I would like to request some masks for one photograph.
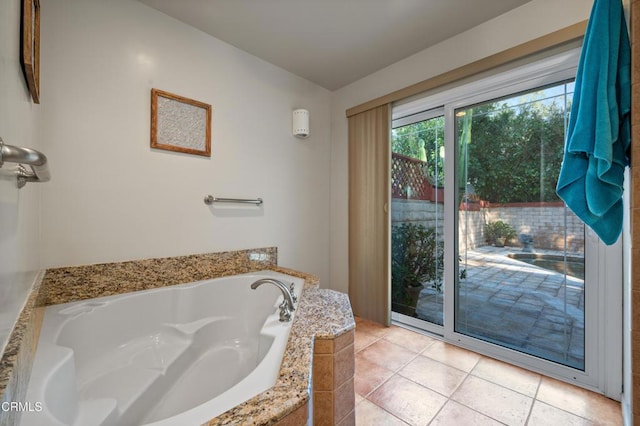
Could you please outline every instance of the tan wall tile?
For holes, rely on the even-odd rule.
[[[334,412],[334,419],[336,424],[346,417],[349,413],[353,411],[355,407],[354,379],[350,379],[335,391]]]
[[[313,422],[314,426],[330,426],[334,425],[334,392],[314,392],[313,401]]]
[[[334,355],[334,383],[337,388],[350,379],[353,379],[355,370],[354,353],[354,344],[351,344]]]
[[[355,330],[349,330],[349,331],[339,336],[335,339],[335,343],[334,352],[337,352],[354,342]]]
[[[352,410],[344,419],[339,422],[337,426],[355,426],[356,423],[355,410]]]
[[[314,391],[330,391],[334,389],[333,373],[334,357],[331,355],[318,354],[313,356],[313,387]]]
[[[274,425],[278,426],[303,426],[307,424],[308,416],[308,403],[307,403],[300,407],[279,421]]]
[[[334,354],[334,339],[315,339],[314,344],[314,354]]]

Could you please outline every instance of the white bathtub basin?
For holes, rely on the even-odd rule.
[[[278,306],[283,299],[281,292],[275,285],[265,284],[252,291],[250,284],[261,278],[276,278],[288,284],[294,283],[298,296],[302,291],[304,280],[271,271],[264,271],[187,284],[50,306],[46,309],[26,400],[43,404],[42,412],[24,412],[22,418],[22,426],[48,425],[151,425],[156,426],[200,424],[274,386],[292,322],[280,322]]]

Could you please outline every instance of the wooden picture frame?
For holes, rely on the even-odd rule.
[[[40,53],[40,0],[22,0],[22,4],[21,59],[21,63],[29,91],[34,103],[39,104],[40,87],[39,86],[40,75],[39,71]]]
[[[211,123],[212,109],[211,105],[167,92],[156,89],[151,89],[151,148],[162,149],[171,151],[211,157]]]

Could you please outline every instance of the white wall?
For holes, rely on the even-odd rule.
[[[37,184],[29,184],[21,190],[17,189],[14,171],[16,164],[5,163],[0,171],[0,349],[2,349],[19,313],[23,306],[39,265],[38,249],[39,239],[39,191],[43,188]],[[0,4],[0,136],[6,144],[39,149],[40,107],[31,103],[31,99],[20,67],[20,0],[2,0]]]
[[[330,287],[343,292],[348,292],[348,147],[346,109],[391,92],[533,39],[588,18],[592,4],[592,0],[532,0],[531,2],[461,34],[394,64],[332,93],[331,110],[331,135],[332,139],[331,162],[331,239],[330,243],[331,263]]]
[[[42,267],[50,267],[179,255],[277,245],[280,265],[319,275],[324,286],[329,284],[330,92],[320,87],[235,48],[133,0],[42,0],[42,109],[43,147],[50,159],[53,178],[42,197]],[[153,87],[213,105],[212,158],[208,158],[150,149],[150,91]],[[264,208],[210,208],[202,202],[206,193],[221,197],[264,198]],[[300,106],[311,111],[311,136],[305,141],[291,136],[292,110]]]

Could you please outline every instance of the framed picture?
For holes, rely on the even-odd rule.
[[[151,148],[161,149],[210,157],[211,153],[211,122],[212,110],[211,105],[166,92],[156,89],[152,89],[151,94]]]
[[[40,0],[22,0],[22,20],[21,49],[22,53],[21,58],[21,63],[29,91],[34,103],[39,104],[39,65],[40,43]]]

